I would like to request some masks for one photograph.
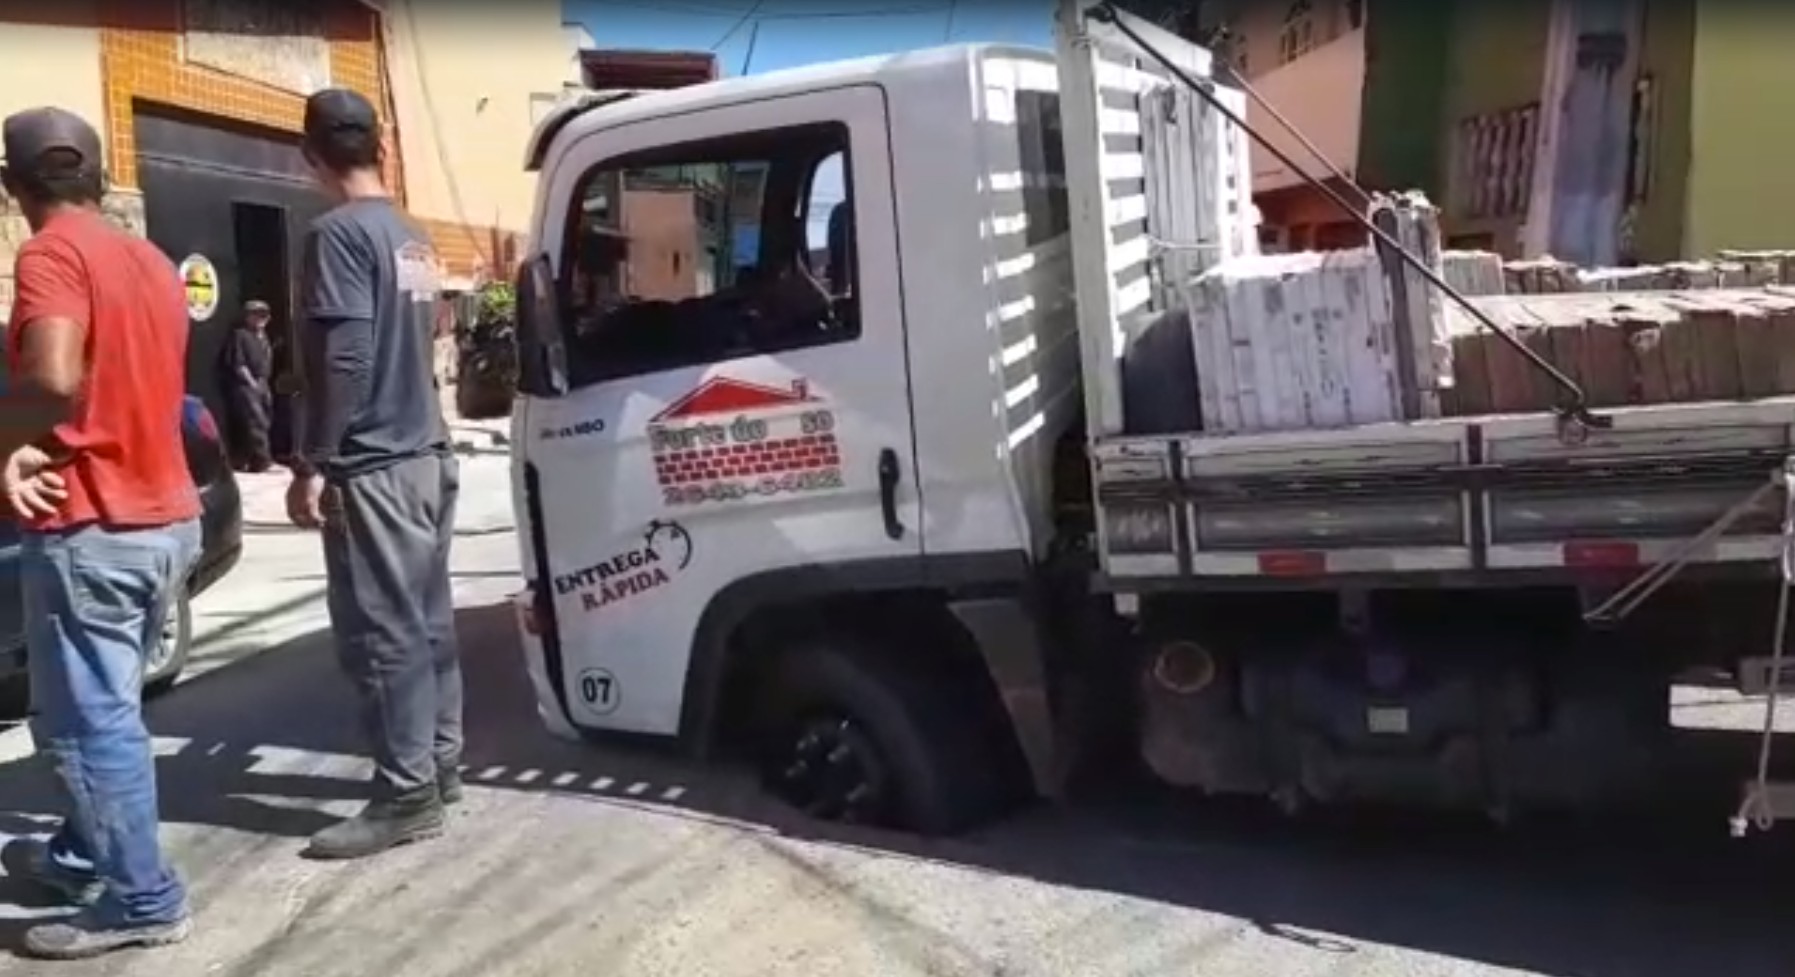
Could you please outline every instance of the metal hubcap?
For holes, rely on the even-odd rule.
[[[171,606],[168,610],[156,637],[155,646],[148,651],[145,673],[155,677],[164,669],[172,658],[180,638],[180,610],[178,606]]]
[[[875,744],[857,721],[844,716],[818,717],[800,725],[788,739],[782,751],[774,756],[768,772],[779,795],[814,818],[854,823],[876,823],[886,816],[892,799],[887,765]]]

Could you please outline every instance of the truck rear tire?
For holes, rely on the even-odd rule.
[[[808,640],[781,653],[767,676],[762,764],[763,783],[779,798],[818,819],[896,828],[926,835],[953,834],[995,814],[1004,801],[1007,781],[1000,754],[991,748],[976,707],[969,710],[957,689],[901,667],[873,649],[837,636]]]

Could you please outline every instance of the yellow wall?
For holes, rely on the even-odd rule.
[[[1789,192],[1788,161],[1795,157],[1795,127],[1790,120],[1791,43],[1795,41],[1795,4],[1702,3],[1696,5],[1688,173],[1683,254],[1708,255],[1721,248],[1785,248],[1795,245],[1795,195]]]
[[[1633,229],[1635,256],[1644,263],[1666,262],[1685,257],[1684,249],[1689,167],[1691,157],[1692,81],[1696,11],[1691,3],[1646,2],[1640,71],[1652,79],[1652,146],[1648,167],[1649,178],[1645,198],[1638,206]]]
[[[522,233],[531,215],[535,182],[522,168],[523,153],[533,128],[532,94],[559,94],[576,58],[563,32],[560,0],[509,0],[501,4],[446,3],[429,0],[389,0],[385,6],[393,91],[410,211],[425,219]]]
[[[34,23],[6,22],[0,29],[4,42],[0,49],[0,116],[49,104],[72,111],[86,119],[106,138],[106,120],[102,77],[100,29],[96,26],[45,26]],[[95,25],[92,0],[61,0],[57,6],[57,16],[72,24]],[[0,20],[6,17],[10,3],[0,2]]]

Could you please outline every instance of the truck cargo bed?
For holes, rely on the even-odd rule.
[[[1205,585],[1330,586],[1368,577],[1424,585],[1504,585],[1527,579],[1565,579],[1642,567],[1666,558],[1769,482],[1795,444],[1795,396],[1750,401],[1624,407],[1607,412],[1614,426],[1567,437],[1555,414],[1489,414],[1333,430],[1214,436],[1195,433],[1105,438],[1093,447],[1103,580],[1112,589]],[[1693,564],[1749,573],[1765,571],[1780,545],[1781,493],[1763,491],[1722,536],[1687,557]]]

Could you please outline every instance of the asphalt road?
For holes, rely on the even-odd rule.
[[[446,838],[357,865],[319,865],[296,858],[306,835],[356,807],[361,787],[350,706],[323,630],[314,541],[267,526],[250,563],[199,608],[210,635],[198,676],[149,709],[160,752],[167,841],[191,881],[199,933],[182,947],[52,968],[4,955],[28,920],[53,912],[20,883],[0,875],[0,977],[53,974],[176,977],[461,977],[546,975],[891,977],[965,975],[1264,977],[1543,974],[1559,977],[1785,976],[1795,971],[1790,844],[1728,843],[1717,821],[1636,830],[1616,825],[1498,830],[1436,820],[1312,824],[1144,797],[1065,810],[1030,810],[972,837],[934,844],[868,831],[829,831],[795,820],[765,800],[741,770],[704,768],[635,748],[562,743],[536,725],[502,598],[514,583],[511,542],[494,522],[468,526],[456,561],[469,692],[470,798]],[[18,733],[0,734],[0,835],[42,832],[52,807],[45,772],[21,757]]]

